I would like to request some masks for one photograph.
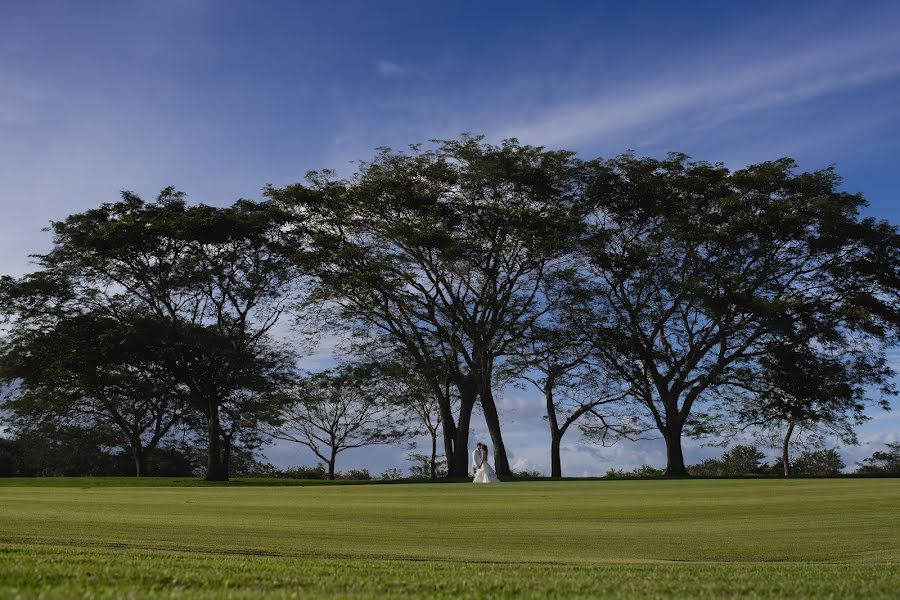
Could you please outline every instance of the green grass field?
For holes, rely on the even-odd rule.
[[[507,598],[587,597],[897,598],[900,590],[900,479],[522,482],[488,486],[433,484],[266,486],[261,481],[212,487],[187,480],[0,480],[0,598],[110,598],[133,597],[198,598],[438,597]]]

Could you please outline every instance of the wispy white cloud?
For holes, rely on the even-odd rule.
[[[396,63],[385,59],[380,59],[376,61],[375,66],[376,72],[383,77],[394,77],[406,74],[406,69],[405,69]]]
[[[335,90],[340,126],[327,155],[327,164],[342,171],[353,168],[352,161],[369,156],[378,145],[402,146],[436,137],[452,137],[464,131],[486,134],[493,141],[514,136],[528,143],[614,153],[631,147],[646,154],[674,149],[715,153],[715,158],[735,165],[780,155],[798,155],[812,148],[827,161],[865,139],[865,148],[877,147],[884,124],[896,123],[895,109],[872,110],[863,89],[900,79],[900,38],[887,28],[890,18],[862,15],[857,22],[826,31],[810,25],[802,35],[789,31],[772,32],[761,45],[757,31],[674,51],[654,62],[635,63],[611,76],[604,63],[583,56],[561,71],[514,72],[487,79],[457,80],[452,87],[425,87],[382,94],[361,103],[355,94]],[[846,106],[832,106],[817,119],[809,107],[854,91]]]
[[[581,98],[554,104],[504,123],[493,131],[496,137],[518,137],[526,141],[553,146],[571,146],[598,139],[635,139],[648,134],[659,138],[662,129],[681,130],[688,128],[708,129],[753,113],[806,102],[819,97],[900,77],[900,39],[877,37],[854,37],[841,40],[823,39],[808,47],[725,62],[705,62],[688,59],[683,69],[650,74],[641,81],[607,87]]]

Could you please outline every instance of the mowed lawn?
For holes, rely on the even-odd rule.
[[[194,486],[168,480],[69,480],[0,480],[0,598],[59,597],[109,598],[132,597],[202,598],[565,597],[809,597],[900,597],[900,479],[583,481],[506,483],[492,487],[467,484],[411,484],[288,486],[244,485]]]

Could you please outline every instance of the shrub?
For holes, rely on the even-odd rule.
[[[544,474],[540,471],[536,470],[529,470],[525,469],[527,470],[522,470],[513,472],[513,477],[517,478],[528,479],[532,479],[543,478]]]
[[[383,480],[399,480],[404,479],[404,475],[402,470],[395,467],[386,470],[379,475],[378,479]]]
[[[792,464],[792,474],[800,476],[830,476],[839,475],[844,467],[846,466],[835,449],[825,449],[821,450],[803,452]]]
[[[766,457],[756,446],[748,445],[736,445],[731,450],[724,452],[721,458],[709,458],[697,464],[688,467],[688,471],[692,476],[705,477],[726,477],[759,474],[767,473],[770,469],[769,465],[761,460]]]
[[[721,460],[723,475],[729,476],[765,473],[768,468],[768,464],[762,461],[766,456],[757,447],[750,445],[736,445],[730,450],[724,453]]]
[[[350,469],[350,470],[337,473],[335,477],[336,479],[345,480],[366,480],[364,481],[372,480],[372,476],[367,469]]]
[[[202,453],[197,452],[194,447],[186,443],[174,443],[157,447],[149,457],[146,474],[150,476],[181,477],[188,477],[202,474],[205,469],[204,457]],[[130,456],[124,455],[121,460],[126,461],[127,469],[133,473],[134,466],[131,462]]]
[[[645,464],[632,471],[633,476],[641,478],[652,477],[661,477],[665,475],[665,471],[663,469],[655,468],[648,464]]]
[[[611,479],[627,479],[648,478],[663,477],[665,474],[664,470],[653,467],[649,464],[645,464],[631,471],[626,471],[619,469],[609,469],[603,478]]]
[[[278,475],[289,478],[319,480],[323,480],[327,478],[327,472],[323,464],[320,463],[313,467],[309,466],[300,466],[287,469],[282,472]]]
[[[722,477],[725,473],[725,467],[722,460],[714,458],[709,458],[697,464],[688,466],[687,470],[692,476],[705,477]]]

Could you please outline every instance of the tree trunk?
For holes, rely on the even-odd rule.
[[[560,450],[562,434],[559,428],[553,394],[554,377],[548,376],[547,381],[544,387],[544,391],[548,423],[550,429],[551,439],[551,477],[556,478],[561,478],[561,463]]]
[[[485,418],[486,425],[489,431],[493,446],[494,460],[494,469],[498,475],[508,476],[512,475],[504,443],[502,437],[500,426],[499,416],[488,381],[481,391],[480,399]]]
[[[146,454],[138,444],[133,447],[133,454],[136,472],[136,477],[141,477],[145,475],[146,471]]]
[[[785,477],[790,477],[789,446],[790,441],[794,428],[794,422],[789,419],[787,430],[783,440],[782,451],[783,472]]]
[[[445,457],[447,462],[448,476],[454,472],[453,468],[454,452],[454,441],[456,438],[456,423],[453,414],[449,379],[443,379],[440,383],[431,378],[432,392],[437,400],[440,414],[440,424],[442,428],[442,433]]]
[[[332,452],[330,456],[330,459],[328,463],[328,480],[335,481],[335,475],[336,453]]]
[[[206,481],[228,481],[228,473],[222,460],[222,453],[220,433],[221,429],[219,421],[218,405],[212,402],[209,402],[207,413],[208,453],[208,463],[206,475]]]
[[[557,433],[551,435],[551,477],[556,478],[562,478],[561,463],[561,454],[560,450],[561,444],[561,435]]]
[[[430,477],[433,481],[437,478],[436,465],[437,443],[437,432],[432,430],[431,435],[432,447],[431,451],[430,470]]]
[[[682,446],[682,436],[683,422],[676,417],[671,419],[672,425],[668,425],[663,433],[666,444],[667,452],[667,464],[665,473],[667,476],[678,477],[688,476],[688,473],[684,461]]]
[[[442,422],[442,429],[444,450],[447,461],[447,473],[449,477],[454,471],[455,452],[454,451],[454,443],[456,436],[456,426],[450,423]]]
[[[449,389],[449,384],[442,386],[435,384],[433,392],[438,402],[444,449],[444,453],[447,463],[447,470],[448,476],[452,476],[454,472],[454,461],[455,459],[454,444],[457,434],[457,425],[453,416],[451,395]]]
[[[453,477],[464,478],[469,476],[469,464],[468,449],[470,420],[476,397],[474,390],[464,385],[460,390],[460,410],[455,439],[452,445],[452,461],[448,458],[448,476]],[[452,471],[450,467],[452,462]]]
[[[230,475],[230,464],[232,444],[232,437],[222,433],[222,448],[221,452],[222,456],[222,468],[227,477]]]

